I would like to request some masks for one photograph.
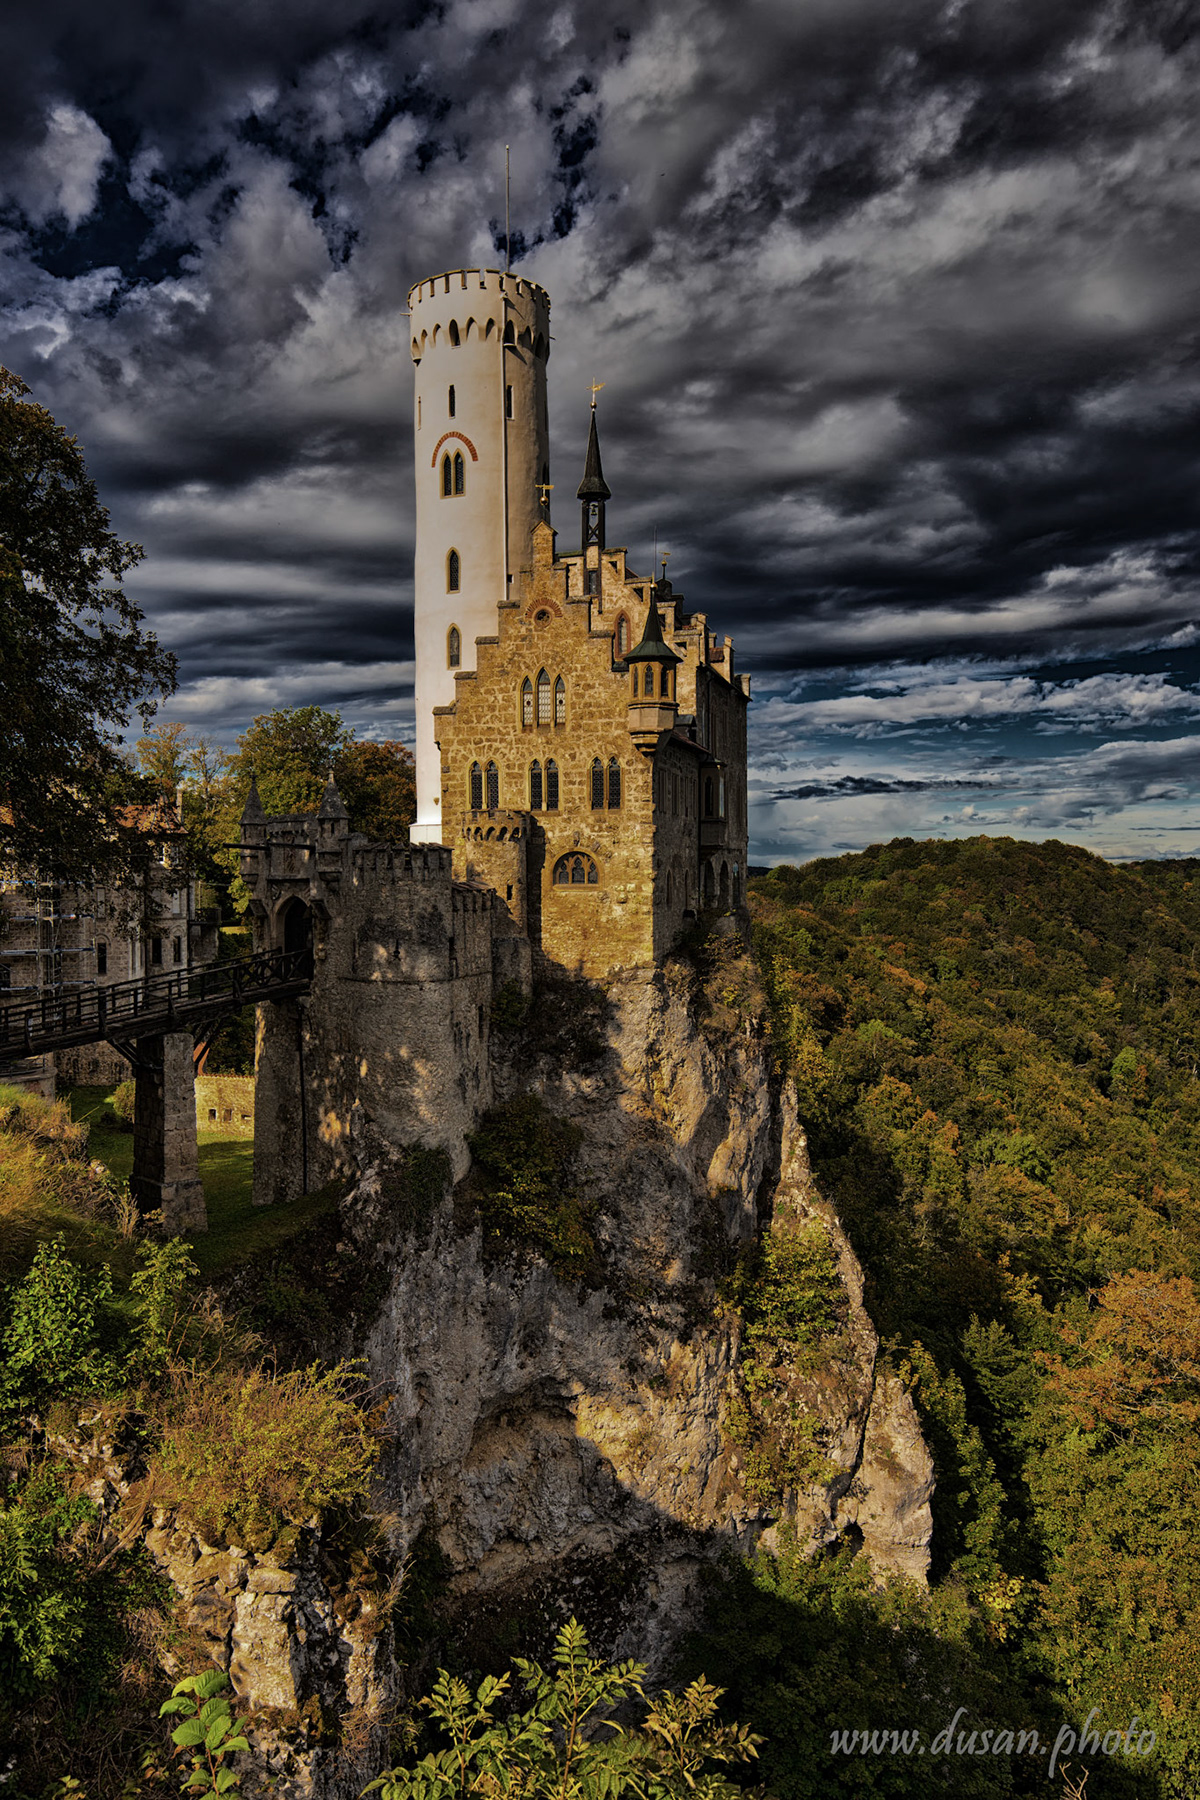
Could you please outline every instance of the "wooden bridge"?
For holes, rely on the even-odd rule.
[[[246,958],[160,976],[80,990],[73,995],[49,994],[0,1006],[0,1063],[91,1042],[108,1041],[118,1048],[139,1038],[196,1029],[222,1014],[260,1001],[290,999],[308,991],[313,968],[310,950],[269,950]]]
[[[194,1055],[197,1042],[209,1041],[225,1017],[246,1005],[293,1000],[309,992],[314,964],[310,947],[267,950],[247,958],[144,979],[12,1002],[0,1007],[0,1079],[4,1063],[89,1042],[107,1041],[131,1062],[136,1081],[132,1192],[141,1212],[159,1212],[164,1228],[174,1233],[206,1230],[207,1221],[198,1168],[194,1092]]]

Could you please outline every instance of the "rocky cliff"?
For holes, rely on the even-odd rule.
[[[341,1284],[324,1328],[327,1354],[362,1356],[390,1417],[373,1503],[396,1571],[436,1567],[438,1631],[456,1636],[478,1663],[501,1663],[517,1641],[536,1642],[574,1612],[606,1656],[634,1655],[661,1672],[682,1632],[698,1623],[703,1565],[791,1528],[817,1550],[850,1533],[876,1570],[923,1578],[929,1558],[932,1467],[908,1392],[878,1366],[878,1339],[863,1306],[861,1272],[830,1201],[815,1189],[789,1085],[772,1064],[754,967],[733,935],[698,970],[685,960],[599,988],[552,982],[492,1033],[493,1089],[502,1107],[532,1093],[573,1143],[572,1184],[591,1250],[570,1265],[496,1226],[471,1178],[419,1208],[395,1204],[404,1151],[363,1119],[356,1146],[362,1173],[342,1203],[325,1250]],[[189,1625],[247,1702],[264,1709],[255,1769],[284,1795],[349,1798],[379,1768],[386,1710],[402,1686],[401,1653],[380,1628],[387,1597],[332,1570],[317,1521],[263,1554],[203,1544],[183,1521],[157,1517],[147,1543],[182,1594]],[[764,1235],[819,1241],[838,1286],[838,1328],[819,1337],[786,1376],[785,1408],[810,1420],[820,1475],[763,1498],[729,1422],[739,1394],[744,1314],[729,1299],[728,1275]]]
[[[662,1663],[671,1643],[695,1618],[700,1564],[788,1523],[818,1547],[854,1528],[875,1570],[923,1577],[929,1556],[932,1468],[907,1391],[877,1368],[878,1339],[863,1306],[861,1273],[831,1204],[816,1193],[790,1091],[771,1064],[753,966],[731,945],[706,984],[684,963],[614,983],[584,1029],[568,992],[536,1010],[493,1073],[500,1096],[530,1090],[578,1131],[576,1175],[599,1256],[587,1280],[566,1280],[541,1257],[518,1249],[505,1255],[445,1204],[425,1231],[385,1244],[390,1284],[364,1347],[373,1383],[393,1396],[392,1429],[379,1495],[399,1554],[432,1532],[448,1568],[450,1590],[478,1640],[479,1620],[579,1613],[606,1651]],[[844,1293],[844,1325],[790,1393],[816,1419],[826,1478],[768,1507],[748,1493],[726,1425],[739,1353],[739,1316],[719,1299],[718,1278],[758,1235],[816,1227],[828,1238]],[[368,1172],[346,1210],[347,1226],[364,1254],[378,1255],[380,1169]]]

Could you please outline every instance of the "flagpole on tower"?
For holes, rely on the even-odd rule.
[[[505,216],[506,274],[511,272],[510,200],[510,148],[506,143],[505,150]]]

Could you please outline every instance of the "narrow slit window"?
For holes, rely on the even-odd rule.
[[[542,767],[539,761],[535,761],[531,764],[529,779],[529,799],[530,809],[535,812],[543,810],[543,774]]]
[[[670,673],[669,666],[664,664],[661,669],[660,680],[660,693],[661,697],[670,698]]]
[[[521,694],[521,722],[524,727],[532,726],[534,718],[533,685],[527,676],[522,683]]]
[[[565,724],[566,701],[566,691],[564,679],[560,676],[555,680],[554,691],[554,722],[557,727]]]
[[[604,768],[599,758],[595,758],[591,766],[591,806],[593,810],[603,809],[604,804]]]
[[[478,762],[473,762],[470,771],[470,806],[472,811],[480,811],[483,806],[483,780],[482,769]]]
[[[554,759],[548,759],[545,766],[545,803],[547,811],[557,811],[559,807],[559,776],[558,765]]]
[[[624,614],[617,619],[616,630],[616,655],[618,660],[624,659],[629,649],[629,624]]]
[[[465,463],[461,452],[456,452],[453,459],[453,469],[454,495],[462,495],[465,491]]]
[[[620,808],[622,801],[622,773],[619,761],[614,757],[609,760],[608,771],[608,808]]]
[[[486,767],[486,797],[488,810],[496,810],[499,806],[499,783],[498,768],[494,761],[489,761]]]
[[[456,593],[460,590],[460,558],[458,552],[452,549],[449,553],[447,561],[447,592]]]
[[[108,946],[106,942],[102,941],[96,944],[96,971],[98,975],[106,975],[108,971]]]
[[[506,385],[505,390],[505,417],[511,420],[514,416],[513,409],[513,389],[511,385]]]
[[[449,630],[447,640],[447,665],[451,668],[458,668],[461,663],[461,635],[458,628],[452,625]]]
[[[549,674],[544,669],[539,672],[537,680],[537,725],[549,725],[551,721],[551,684]]]
[[[448,415],[452,420],[456,415],[456,401],[455,388],[452,383],[448,389]]]

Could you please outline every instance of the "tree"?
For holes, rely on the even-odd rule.
[[[280,709],[257,717],[239,739],[237,752],[231,760],[232,800],[240,814],[253,779],[256,783],[267,814],[315,812],[337,759],[348,748],[352,737],[339,715],[316,706]]]
[[[137,743],[138,764],[141,773],[152,785],[156,796],[172,798],[189,773],[192,761],[192,747],[186,725],[178,722],[165,722],[152,727]]]
[[[353,741],[339,756],[334,766],[334,776],[348,811],[351,828],[378,842],[392,844],[407,843],[409,827],[416,815],[415,763],[411,752],[400,742],[388,740],[380,742]]]
[[[61,878],[86,878],[90,870],[114,874],[126,866],[140,835],[121,810],[131,795],[132,772],[119,749],[120,736],[135,712],[147,726],[160,696],[175,690],[175,662],[142,627],[142,614],[123,591],[122,578],[143,556],[140,547],[115,536],[75,440],[67,435],[16,376],[0,368],[0,704],[5,728],[0,743],[0,854],[23,865],[37,865]]]

